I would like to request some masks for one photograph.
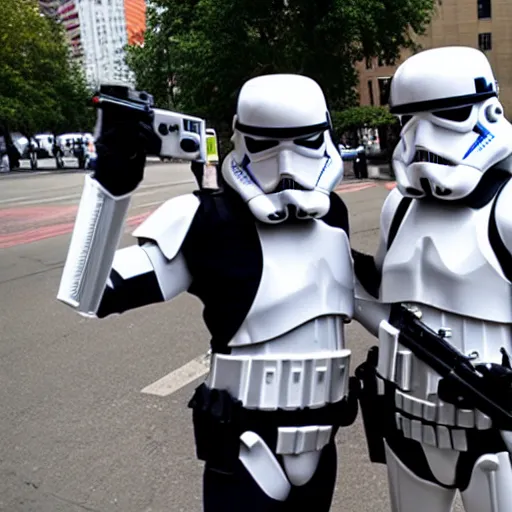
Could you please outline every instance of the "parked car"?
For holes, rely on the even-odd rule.
[[[356,148],[349,148],[343,144],[339,144],[338,147],[343,160],[346,161],[353,161],[357,159],[360,155],[365,153],[365,148],[361,145]]]
[[[10,132],[6,124],[0,122],[0,172],[7,172],[20,168],[20,163],[21,151],[15,144],[15,139],[14,134]]]
[[[19,155],[18,162],[19,164],[19,160],[29,160],[31,169],[33,170],[37,169],[38,165],[38,159],[37,150],[39,145],[36,139],[32,138],[30,140],[19,132],[15,132],[11,134],[12,138],[13,145],[13,149],[17,151]]]
[[[94,139],[92,134],[88,133],[68,133],[57,136],[55,154],[58,168],[64,168],[64,158],[76,158],[78,162],[78,168],[83,169],[90,168],[96,157],[96,151],[94,145]]]
[[[38,147],[35,148],[38,158],[53,158],[54,142],[54,135],[47,133],[43,134],[38,134],[34,136],[35,141]]]
[[[0,131],[0,173],[5,172],[10,172],[10,164],[7,149],[7,138],[4,133]]]

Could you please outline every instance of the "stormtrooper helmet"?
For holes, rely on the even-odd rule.
[[[399,142],[393,153],[393,165],[399,190],[405,196],[417,198],[426,196],[448,201],[464,198],[476,188],[485,172],[512,154],[512,125],[505,119],[503,109],[498,99],[497,83],[487,58],[481,51],[467,47],[444,47],[423,51],[409,58],[398,68],[391,82],[390,99],[390,111],[400,117],[402,127]]]
[[[330,193],[342,178],[343,168],[341,157],[330,136],[331,123],[324,95],[319,85],[313,80],[305,76],[286,74],[273,74],[254,78],[245,83],[239,93],[237,111],[233,120],[233,133],[232,140],[234,148],[226,157],[222,166],[222,174],[226,182],[244,199],[254,216],[260,221],[272,224],[283,222],[289,218],[306,219],[322,218],[330,208]]]

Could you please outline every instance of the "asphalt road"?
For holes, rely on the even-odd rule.
[[[187,403],[199,379],[164,397],[141,392],[144,388],[207,352],[208,336],[202,322],[199,302],[191,296],[181,296],[171,303],[156,305],[100,321],[83,319],[55,299],[85,174],[64,171],[51,173],[0,175],[0,510],[8,512],[165,512],[201,512],[201,463],[195,459],[190,413]],[[390,512],[384,467],[369,464],[360,418],[355,425],[340,431],[337,438],[339,446],[339,476],[332,510],[342,512]],[[144,183],[132,199],[129,226],[121,245],[133,243],[128,232],[166,198],[193,190],[194,182],[187,166],[158,164],[148,167]],[[347,184],[341,193],[350,210],[352,246],[370,252],[376,250],[380,209],[387,191],[381,182]],[[349,346],[353,351],[353,368],[362,361],[373,340],[359,325],[348,325]]]

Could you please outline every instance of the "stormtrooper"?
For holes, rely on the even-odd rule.
[[[390,89],[390,110],[401,119],[401,136],[392,156],[397,185],[383,203],[380,226],[380,244],[375,259],[355,251],[356,295],[355,316],[378,340],[378,347],[371,348],[366,361],[355,371],[362,384],[360,399],[371,461],[387,464],[392,512],[450,512],[456,491],[460,491],[466,512],[509,512],[512,508],[511,432],[512,428],[512,373],[509,356],[512,352],[512,218],[509,211],[512,200],[512,127],[505,117],[493,72],[483,52],[467,47],[447,47],[420,52],[406,60],[396,71]]]
[[[241,89],[233,125],[233,149],[222,162],[221,173],[225,186],[217,190],[201,190],[168,200],[134,231],[136,245],[116,249],[131,196],[142,177],[146,149],[155,137],[147,122],[112,117],[99,123],[98,160],[94,174],[87,177],[57,298],[83,315],[99,318],[170,299],[186,291],[198,297],[204,305],[204,321],[211,334],[211,368],[205,381],[196,390],[188,406],[192,409],[197,456],[205,462],[203,488],[205,512],[289,511],[303,505],[321,512],[330,510],[337,469],[335,436],[339,428],[354,423],[358,406],[349,376],[350,351],[345,347],[344,326],[353,317],[354,283],[346,205],[333,191],[342,177],[342,160],[332,141],[330,118],[322,90],[313,79],[296,75],[267,75],[248,80]]]

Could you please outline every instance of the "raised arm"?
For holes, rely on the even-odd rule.
[[[199,205],[199,200],[192,194],[170,200],[149,217],[134,233],[140,244],[117,251],[132,194],[142,180],[147,152],[158,153],[154,146],[160,143],[150,125],[150,119],[135,118],[129,113],[118,112],[114,115],[100,111],[98,119],[97,160],[96,168],[92,176],[86,176],[84,188],[58,293],[57,299],[72,307],[85,316],[100,317],[172,298],[189,287],[191,279],[180,249]]]

